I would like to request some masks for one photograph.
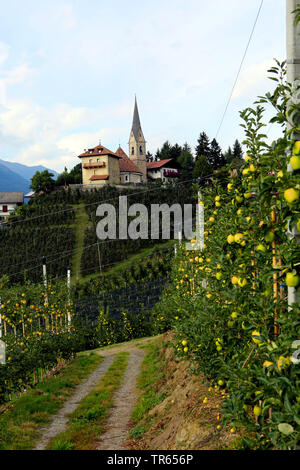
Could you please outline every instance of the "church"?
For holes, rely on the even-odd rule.
[[[101,144],[93,148],[87,149],[79,156],[82,163],[82,182],[84,186],[91,185],[96,186],[100,186],[108,184],[114,185],[136,183],[142,184],[147,182],[146,146],[146,142],[142,131],[136,97],[135,102],[133,120],[129,141],[129,157],[120,146],[115,152],[108,149]]]

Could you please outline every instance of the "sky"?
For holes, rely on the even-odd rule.
[[[194,149],[201,131],[205,131],[211,140],[215,137],[256,17],[261,0],[168,0],[129,0],[42,0],[0,0],[0,158],[29,165],[41,164],[58,171],[71,168],[79,162],[78,156],[86,148],[101,144],[113,151],[120,145],[127,153],[136,93],[142,127],[147,143],[147,149],[153,153],[166,141],[183,145],[186,141]],[[224,151],[238,139],[242,141],[244,137],[239,112],[253,103],[257,97],[272,89],[273,83],[267,77],[274,58],[285,60],[285,0],[265,0],[235,90],[217,140]],[[277,138],[279,130],[268,126],[270,140]],[[266,109],[266,124],[272,115],[271,110]]]

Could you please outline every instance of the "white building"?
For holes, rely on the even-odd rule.
[[[163,160],[149,162],[147,164],[147,174],[148,180],[152,180],[161,179],[162,181],[166,181],[171,179],[180,177],[180,165],[173,159],[167,159]]]
[[[0,192],[0,220],[6,220],[6,219],[18,206],[23,204],[24,202],[24,196],[23,192]]]

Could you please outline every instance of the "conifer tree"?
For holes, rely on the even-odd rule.
[[[197,157],[203,156],[208,157],[210,152],[210,142],[208,137],[206,133],[204,132],[202,132],[197,140],[198,144],[195,149],[196,156],[196,160],[199,158]]]
[[[233,148],[233,158],[238,159],[242,159],[243,157],[243,152],[242,147],[238,140],[236,138]]]
[[[191,148],[186,142],[183,147],[180,155],[177,161],[180,165],[182,169],[181,172],[182,179],[187,180],[192,178],[194,163],[194,159],[191,150]]]
[[[232,161],[233,157],[233,153],[231,148],[230,145],[224,155],[224,157],[226,161],[226,163],[230,163]]]
[[[202,155],[203,156],[199,155],[197,159],[194,166],[193,173],[193,178],[199,178],[207,176],[211,174],[212,172],[212,168],[210,164],[208,162],[206,156]]]
[[[225,159],[221,148],[215,138],[211,142],[210,146],[209,155],[207,156],[207,160],[209,164],[213,169],[217,169],[225,165]]]

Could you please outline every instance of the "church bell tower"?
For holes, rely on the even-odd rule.
[[[135,165],[139,168],[143,175],[142,177],[142,181],[145,182],[147,181],[146,155],[146,142],[141,127],[138,109],[137,101],[135,97],[135,103],[133,119],[132,127],[129,140],[129,156]]]

